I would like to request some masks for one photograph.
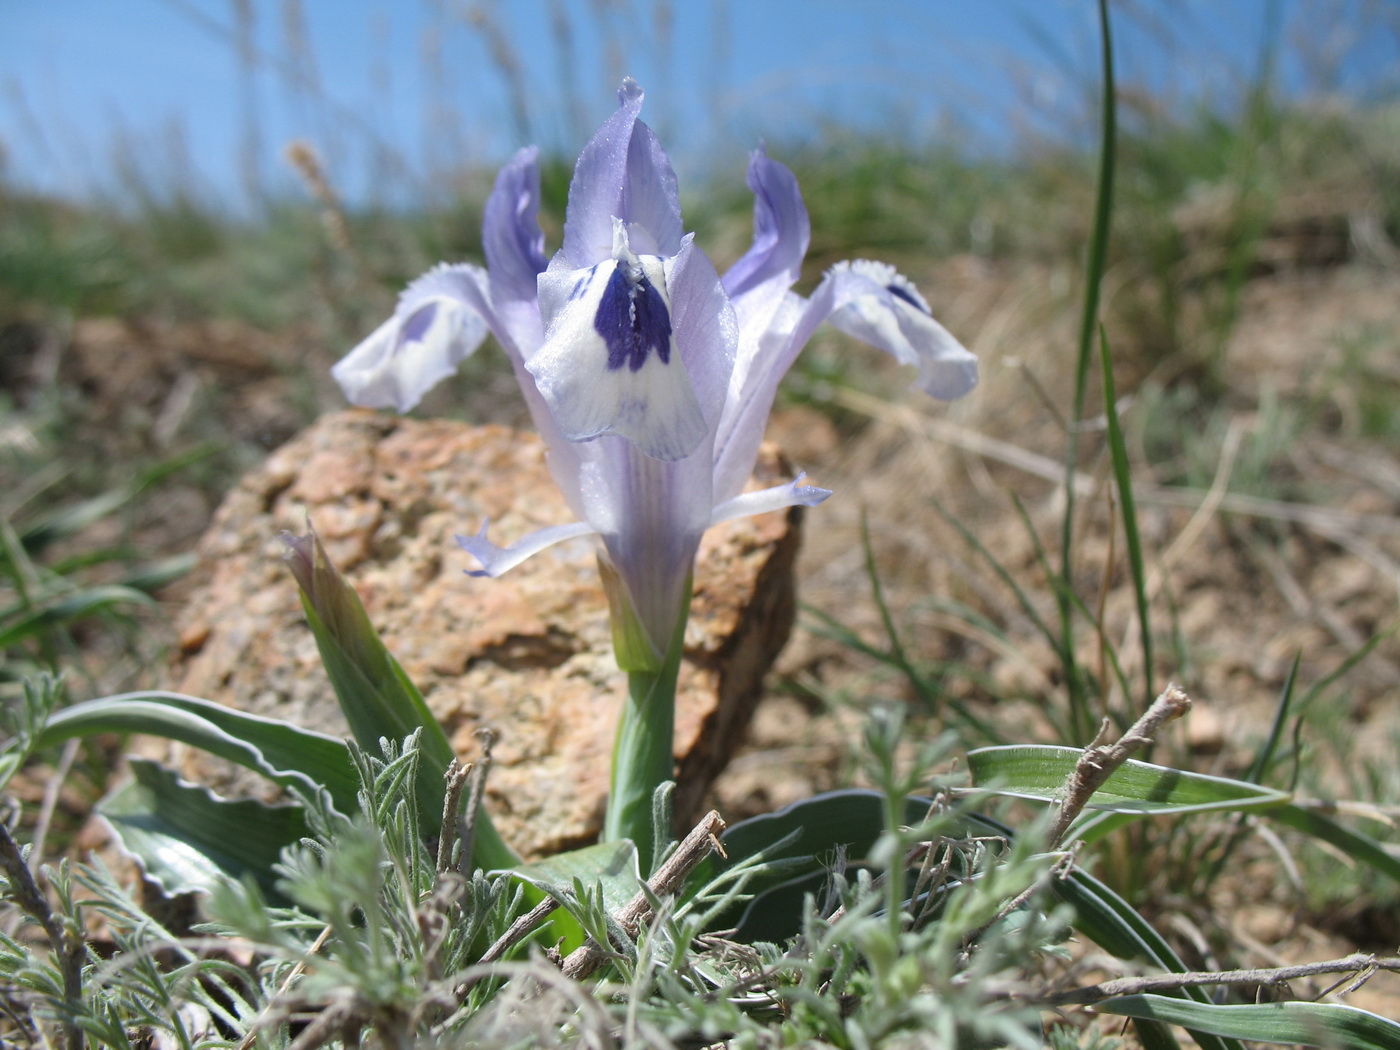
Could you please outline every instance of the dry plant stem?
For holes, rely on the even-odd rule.
[[[1084,750],[1066,783],[1052,823],[1046,838],[1046,848],[1052,850],[1059,846],[1070,826],[1094,794],[1114,772],[1139,749],[1152,741],[1153,735],[1167,723],[1185,714],[1192,704],[1186,693],[1174,684],[1169,684],[1139,720],[1118,741],[1107,745],[1096,742]],[[1100,740],[1109,727],[1106,719],[1098,735]]]
[[[46,836],[56,809],[61,789],[68,781],[69,774],[82,742],[77,738],[72,738],[65,744],[60,759],[46,785],[41,805],[37,817],[31,843],[31,870],[36,871],[43,853]]]
[[[1063,462],[982,434],[949,420],[927,417],[906,406],[891,405],[888,401],[852,390],[840,390],[833,397],[834,403],[880,420],[891,422],[914,436],[929,441],[940,441],[1052,482],[1064,482]],[[1363,535],[1400,535],[1400,522],[1392,515],[1360,513],[1322,506],[1257,497],[1241,493],[1225,493],[1215,505],[1222,512],[1296,523],[1345,546],[1345,539]],[[1138,503],[1199,509],[1210,494],[1206,491],[1185,487],[1146,485],[1134,488]],[[1097,484],[1093,478],[1080,475],[1074,481],[1076,495],[1088,497],[1095,492]]]
[[[286,996],[294,983],[306,970],[306,959],[297,962],[279,988],[276,996],[263,1013],[253,1024],[238,1045],[236,1050],[249,1050],[256,1042],[258,1029],[265,1024],[272,1015],[273,1007],[278,1000]],[[328,924],[322,930],[308,952],[308,957],[319,952],[329,938],[333,928]],[[323,1016],[327,1011],[323,1011],[319,1016]]]
[[[445,796],[435,868],[439,876],[450,867],[453,848],[456,842],[461,810],[462,795],[472,769],[470,764],[463,766],[454,758],[445,772]]]
[[[1290,966],[1210,972],[1189,972],[1121,978],[1056,994],[1037,1000],[1037,1006],[1087,1005],[1118,996],[1175,990],[1187,987],[1233,984],[1276,985],[1289,981],[1327,974],[1355,974],[1367,976],[1376,971],[1400,972],[1400,958],[1389,957],[1381,958],[1364,952],[1338,959]]]
[[[41,926],[60,961],[59,966],[63,978],[64,998],[75,1012],[81,1003],[82,985],[82,967],[86,954],[86,945],[81,937],[70,935],[61,918],[54,914],[45,896],[39,889],[19,847],[4,824],[0,822],[0,862],[16,903]],[[68,1050],[81,1050],[84,1040],[83,1032],[70,1017],[62,1021]]]
[[[347,1003],[336,1003],[325,1008],[312,1019],[289,1046],[288,1050],[314,1050],[341,1036],[346,1028],[355,1023],[357,1012],[353,1004]]]
[[[485,964],[499,961],[508,950],[543,922],[559,904],[553,897],[547,897],[528,912],[514,921],[508,928],[482,955],[479,962]]]
[[[715,810],[708,812],[656,871],[647,884],[651,894],[639,891],[615,916],[621,928],[629,938],[637,936],[642,924],[650,918],[652,910],[651,899],[674,896],[692,870],[713,850],[720,850],[718,836],[727,825]],[[565,977],[577,980],[586,977],[597,969],[608,958],[609,950],[590,941],[572,952],[564,961],[562,969]]]
[[[482,803],[486,779],[492,762],[492,751],[496,738],[495,730],[483,726],[475,732],[481,746],[481,757],[469,770],[469,791],[461,822],[463,844],[458,865],[459,872],[471,878],[476,826]]]

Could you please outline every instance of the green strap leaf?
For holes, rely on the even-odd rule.
[[[1098,1012],[1181,1025],[1195,1031],[1259,1042],[1364,1050],[1396,1050],[1400,1045],[1400,1025],[1373,1013],[1345,1005],[1293,1002],[1246,1005],[1219,1005],[1157,995],[1138,995],[1112,999],[1094,1006]]]
[[[554,855],[515,869],[512,873],[527,884],[526,903],[533,905],[548,896],[560,902],[574,898],[576,883],[590,887],[601,884],[603,900],[608,912],[614,915],[630,902],[639,890],[641,880],[637,847],[629,840],[616,840]],[[540,928],[543,943],[557,944],[561,952],[566,953],[583,944],[586,939],[585,929],[567,909],[562,907],[553,911]]]
[[[272,869],[283,848],[309,835],[300,805],[270,806],[255,800],[223,800],[206,788],[181,781],[173,772],[147,760],[131,759],[132,780],[112,792],[98,804],[97,812],[109,822],[121,843],[169,895],[193,892],[211,892],[225,878],[253,877],[268,896],[279,898]]]
[[[1051,885],[1052,891],[1075,910],[1075,929],[1118,958],[1142,962],[1168,972],[1185,972],[1187,968],[1157,931],[1123,899],[1106,885],[1084,872],[1076,870],[1063,879],[1054,880]],[[1137,1028],[1145,1043],[1163,1047],[1175,1045],[1175,1041],[1165,1026],[1156,1024],[1151,1018],[1142,1018]],[[1238,1042],[1188,1026],[1201,1050],[1242,1050]],[[1209,993],[1203,988],[1188,987],[1181,990],[1181,995],[1200,1002],[1209,1002]]]
[[[36,746],[47,746],[74,737],[103,732],[136,732],[177,740],[258,772],[285,788],[297,787],[312,792],[324,787],[337,809],[346,814],[356,812],[359,782],[344,741],[282,721],[242,712],[205,700],[176,693],[153,691],[118,695],[74,705],[52,715],[39,737]]]
[[[711,856],[697,868],[689,881],[692,886],[701,886],[720,873],[762,855],[761,865],[744,883],[744,900],[715,918],[716,928],[735,927],[737,941],[781,941],[800,932],[804,894],[820,890],[829,866],[840,852],[852,862],[866,859],[884,827],[884,797],[870,789],[844,789],[812,796],[773,812],[732,824],[721,837],[728,860]],[[919,825],[928,813],[930,799],[911,795],[905,802],[904,823]],[[968,835],[998,835],[1006,833],[1004,828],[971,815],[963,815]]]
[[[419,730],[420,761],[415,796],[424,827],[435,827],[442,812],[445,791],[444,774],[455,753],[448,738],[420,692],[384,644],[353,587],[330,562],[314,533],[299,537],[283,533],[290,550],[288,565],[301,589],[302,605],[329,679],[355,740],[364,751],[377,754],[381,737],[398,742]],[[499,835],[485,810],[477,814],[473,861],[487,870],[515,867],[520,860]]]
[[[1296,804],[1289,804],[1269,813],[1271,818],[1340,849],[1349,856],[1400,882],[1400,858],[1374,839],[1346,827],[1323,814]]]
[[[152,606],[153,600],[145,592],[126,586],[113,584],[78,590],[53,601],[34,605],[21,613],[22,605],[5,610],[0,619],[10,621],[0,632],[0,649],[6,649],[29,637],[54,627],[92,616],[120,606]]]
[[[1280,807],[1289,801],[1289,794],[1251,783],[1180,770],[1131,759],[1113,773],[1090,801],[1088,809],[1118,813],[1144,814],[1250,810]],[[974,782],[981,789],[1005,795],[1048,801],[1057,797],[1082,754],[1079,749],[1046,745],[1009,745],[976,749],[967,755]]]
[[[638,892],[641,882],[637,849],[630,840],[618,840],[557,854],[515,869],[513,874],[557,899],[572,894],[576,878],[587,885],[602,884],[604,901],[610,912],[616,913],[632,900]]]

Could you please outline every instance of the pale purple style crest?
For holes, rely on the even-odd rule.
[[[936,398],[958,398],[977,383],[976,359],[932,318],[926,302],[910,282],[885,264],[863,261],[837,264],[807,299],[792,293],[810,237],[808,217],[792,173],[758,149],[749,161],[748,184],[755,194],[753,246],[722,278],[682,226],[674,172],[650,128],[639,119],[643,92],[628,79],[619,92],[620,107],[582,150],[570,188],[563,247],[546,263],[538,222],[539,176],[535,149],[521,150],[499,175],[485,211],[486,270],[469,264],[439,266],[407,287],[393,316],[335,366],[335,377],[352,403],[407,411],[493,332],[509,356],[535,423],[547,445],[550,470],[579,521],[535,532],[502,549],[486,539],[486,529],[458,540],[483,566],[476,574],[498,575],[545,547],[569,537],[596,534],[652,647],[659,657],[684,613],[684,600],[701,534],[711,525],[737,517],[823,501],[830,492],[796,482],[745,495],[778,383],[817,327],[826,321],[918,368],[920,386]]]

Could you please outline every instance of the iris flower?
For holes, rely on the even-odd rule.
[[[619,90],[619,107],[581,152],[570,187],[562,248],[548,260],[537,218],[540,201],[537,149],[522,149],[499,174],[484,211],[485,266],[441,264],[408,286],[392,316],[335,366],[333,374],[352,403],[407,411],[478,348],[489,330],[504,349],[547,450],[549,469],[578,521],[541,530],[500,548],[481,531],[458,541],[480,563],[479,575],[498,576],[539,550],[568,538],[595,534],[601,542],[599,561],[610,602],[618,664],[651,690],[673,690],[695,556],[704,530],[728,519],[825,500],[831,492],[797,481],[760,491],[745,493],[780,378],[823,320],[917,368],[919,385],[932,396],[950,400],[977,383],[976,359],[932,317],[927,303],[910,281],[885,264],[861,260],[834,265],[808,298],[793,293],[811,230],[793,173],[759,149],[751,155],[747,180],[755,196],[753,245],[722,277],[682,225],[675,174],[654,133],[639,117],[644,93],[629,78]],[[652,712],[656,737],[665,737],[660,779],[669,777],[669,717]]]

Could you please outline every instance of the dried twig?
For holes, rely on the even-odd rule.
[[[485,783],[492,761],[492,749],[496,740],[496,732],[489,727],[481,727],[475,731],[481,747],[481,758],[470,768],[469,789],[466,805],[463,810],[461,828],[463,844],[457,870],[467,877],[471,877],[475,830],[484,794]]]
[[[559,904],[553,897],[547,897],[527,913],[516,919],[504,933],[484,952],[479,961],[483,964],[495,962],[501,959],[507,951],[543,922]]]
[[[289,992],[292,986],[305,971],[308,958],[322,950],[334,928],[330,925],[326,925],[311,946],[306,957],[297,962],[279,987],[278,991],[261,1015],[254,1022],[235,1050],[248,1050],[256,1043],[258,1031],[264,1026],[270,1024],[276,1015],[274,1008]],[[324,1016],[327,1011],[323,1011],[320,1016]]]
[[[1100,744],[1109,727],[1106,719],[1095,742],[1085,749],[1067,780],[1046,840],[1047,849],[1053,849],[1059,845],[1073,822],[1093,795],[1132,754],[1151,741],[1154,735],[1162,726],[1190,710],[1191,702],[1186,693],[1174,684],[1169,684],[1144,715],[1117,741],[1111,744]]]
[[[1190,698],[1177,686],[1170,683],[1148,710],[1117,742],[1105,745],[1100,743],[1110,727],[1105,719],[1094,743],[1084,750],[1061,792],[1053,822],[1046,836],[1046,850],[1053,850],[1060,845],[1070,827],[1092,796],[1133,753],[1151,741],[1153,734],[1168,722],[1186,713],[1191,705]],[[1001,906],[994,917],[963,938],[966,944],[972,944],[991,925],[1020,908],[1052,880],[1065,877],[1074,864],[1074,852],[1072,848],[1063,858],[1022,891]]]
[[[1376,971],[1400,972],[1400,958],[1379,958],[1369,953],[1356,953],[1340,959],[1272,968],[1243,969],[1213,972],[1188,972],[1120,978],[1055,994],[1036,1000],[1036,1004],[1043,1006],[1086,1005],[1119,996],[1173,990],[1190,987],[1228,984],[1275,985],[1304,978],[1328,974],[1354,974],[1364,977]]]
[[[647,884],[650,894],[640,891],[614,917],[628,938],[635,938],[641,927],[651,916],[653,899],[671,896],[677,892],[690,872],[713,850],[719,850],[718,836],[726,826],[719,814],[713,810],[705,815],[654,874]],[[563,962],[564,976],[581,980],[598,968],[609,957],[608,949],[590,941],[571,953]]]
[[[439,876],[450,867],[453,848],[456,842],[461,815],[462,794],[473,768],[471,764],[463,766],[454,757],[444,774],[445,794],[435,868]]]
[[[82,986],[82,968],[86,953],[86,944],[80,935],[66,927],[62,918],[54,913],[46,897],[39,889],[18,845],[3,822],[0,822],[0,863],[10,887],[10,892],[18,906],[42,927],[59,961],[59,968],[62,975],[65,1001],[76,1009],[81,1002]],[[83,1033],[70,1015],[62,1020],[66,1044],[69,1050],[81,1050],[84,1042]]]

